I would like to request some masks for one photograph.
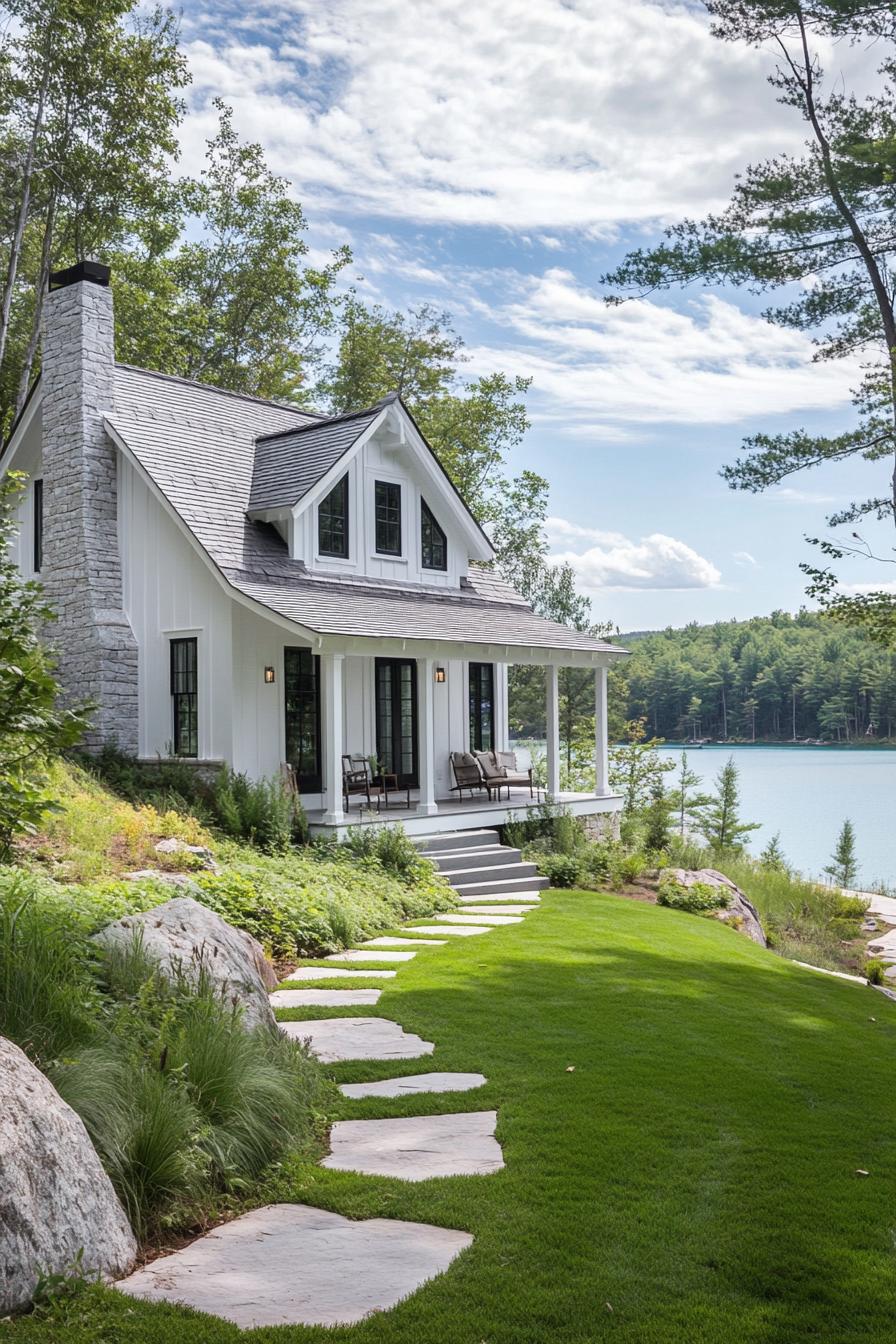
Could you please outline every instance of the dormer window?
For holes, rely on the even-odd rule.
[[[349,558],[349,506],[348,477],[347,473],[334,487],[320,504],[318,510],[318,520],[319,524],[318,543],[320,555],[343,558]]]
[[[397,483],[377,481],[375,485],[375,547],[377,554],[392,556],[400,556],[402,552],[401,497],[401,486]]]
[[[447,571],[447,538],[432,512],[421,498],[421,558],[423,569]]]

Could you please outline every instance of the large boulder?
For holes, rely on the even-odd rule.
[[[719,871],[710,869],[690,870],[671,868],[663,871],[662,878],[671,880],[686,888],[699,884],[712,887],[723,888],[728,898],[727,906],[711,913],[715,918],[729,923],[763,947],[767,947],[767,940],[756,908],[744,893],[732,881]]]
[[[48,1080],[14,1043],[0,1037],[0,1316],[28,1307],[40,1276],[67,1271],[81,1252],[80,1271],[118,1277],[128,1272],[137,1258],[137,1244],[123,1208],[78,1115],[65,1103]]]
[[[144,913],[125,916],[102,930],[94,937],[105,948],[130,946],[139,931],[145,953],[158,963],[163,973],[182,973],[195,983],[202,967],[212,977],[226,1002],[234,1002],[242,1006],[245,1024],[249,1029],[262,1025],[275,1029],[275,1020],[268,996],[267,984],[276,979],[258,942],[244,931],[233,928],[216,913],[190,897],[177,897]]]

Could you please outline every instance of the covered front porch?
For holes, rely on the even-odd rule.
[[[380,826],[400,823],[411,836],[499,827],[551,801],[582,817],[619,812],[622,800],[609,789],[607,711],[607,654],[583,651],[527,649],[447,643],[410,657],[410,640],[399,651],[381,648],[376,654],[322,648],[318,656],[320,792],[303,790],[303,799],[312,833],[344,836],[349,826]],[[517,662],[545,667],[546,757],[541,779],[532,792],[524,785],[502,789],[500,797],[457,792],[450,762],[451,752],[509,751],[508,667]],[[593,793],[560,791],[559,667],[588,666],[594,674],[594,739],[595,789]],[[364,796],[343,793],[345,758],[390,774],[398,785],[370,806]]]

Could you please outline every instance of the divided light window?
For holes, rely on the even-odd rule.
[[[469,711],[470,751],[488,751],[495,749],[494,726],[494,668],[493,664],[469,663]]]
[[[376,481],[375,486],[375,549],[378,554],[401,556],[401,485],[394,483]]]
[[[320,555],[349,558],[349,481],[347,473],[334,487],[318,507],[319,536],[318,547]]]
[[[33,485],[33,573],[40,573],[42,568],[44,511],[43,504],[43,479],[35,479]]]
[[[446,536],[425,501],[421,500],[421,548],[423,568],[443,571],[447,570],[447,541]]]
[[[173,706],[173,749],[176,756],[198,758],[198,703],[197,638],[173,638],[170,642],[170,661],[171,691]]]

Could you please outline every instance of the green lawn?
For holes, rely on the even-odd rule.
[[[341,1082],[437,1069],[480,1070],[490,1082],[478,1092],[343,1104],[344,1115],[358,1117],[497,1108],[506,1169],[498,1175],[407,1184],[300,1166],[283,1176],[273,1198],[312,1202],[354,1217],[387,1216],[438,1223],[474,1233],[475,1243],[449,1270],[399,1307],[360,1326],[338,1330],[277,1328],[243,1334],[225,1323],[172,1308],[149,1307],[95,1288],[45,1320],[25,1319],[7,1328],[15,1342],[58,1340],[73,1344],[217,1344],[222,1341],[343,1341],[365,1344],[584,1344],[606,1339],[641,1344],[885,1340],[896,1328],[896,1004],[867,989],[797,969],[715,922],[604,894],[550,892],[523,924],[422,952],[381,989],[378,1011],[437,1043],[435,1054],[408,1065],[341,1065],[332,1070]]]

